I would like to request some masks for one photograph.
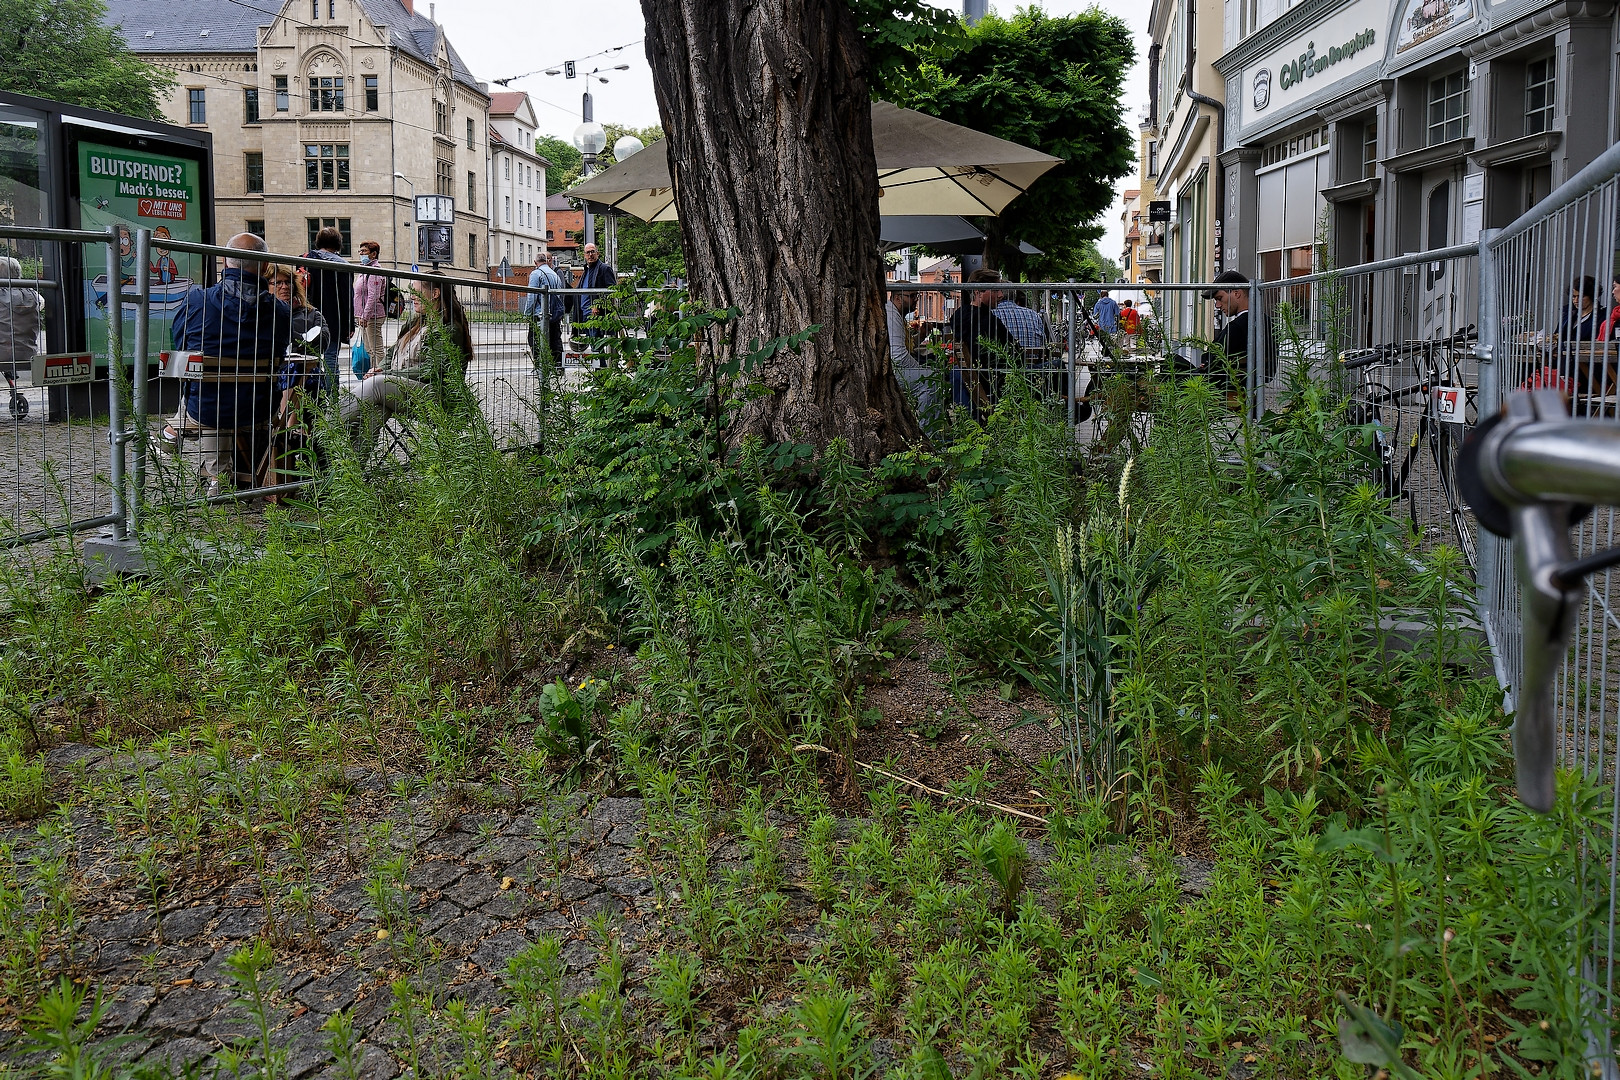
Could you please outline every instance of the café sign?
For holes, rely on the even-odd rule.
[[[1381,29],[1388,19],[1388,0],[1362,0],[1344,7],[1244,69],[1243,81],[1248,91],[1249,117],[1280,110],[1343,78],[1355,75],[1379,64],[1383,55]]]

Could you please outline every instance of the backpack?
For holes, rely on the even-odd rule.
[[[389,279],[386,289],[384,303],[386,315],[391,318],[400,318],[404,305],[404,296],[394,279]]]

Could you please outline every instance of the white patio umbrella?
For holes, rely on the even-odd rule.
[[[880,208],[883,216],[940,215],[995,215],[1062,159],[999,138],[883,102],[872,103],[873,143],[881,195]],[[676,221],[675,200],[668,159],[668,140],[660,140],[568,191],[567,195],[622,211],[647,221]]]

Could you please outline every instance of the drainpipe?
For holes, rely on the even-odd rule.
[[[1161,46],[1158,42],[1150,46],[1148,54],[1149,72],[1149,122],[1156,132],[1159,126],[1159,89]]]
[[[1197,0],[1188,0],[1187,7],[1188,58],[1184,77],[1187,96],[1195,103],[1211,108],[1215,114],[1216,150],[1213,163],[1216,167],[1213,188],[1216,213],[1213,217],[1214,224],[1222,226],[1220,230],[1224,243],[1224,168],[1219,161],[1219,156],[1224,148],[1224,129],[1225,111],[1224,104],[1193,89],[1193,83],[1197,52]],[[1214,269],[1216,276],[1221,272],[1224,260],[1220,242],[1215,247]]]

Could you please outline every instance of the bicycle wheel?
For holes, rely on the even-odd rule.
[[[1403,451],[1400,441],[1400,427],[1401,411],[1393,393],[1387,386],[1369,379],[1361,385],[1361,393],[1350,401],[1348,417],[1349,423],[1367,429],[1370,442],[1365,446],[1372,464],[1377,471],[1379,488],[1384,497],[1393,500],[1402,495],[1402,472],[1399,461]]]
[[[1468,394],[1465,406],[1466,424],[1436,422],[1430,440],[1435,459],[1441,487],[1458,544],[1471,573],[1477,569],[1476,546],[1472,514],[1464,498],[1457,479],[1456,461],[1467,433],[1477,421],[1477,409],[1473,394]]]

